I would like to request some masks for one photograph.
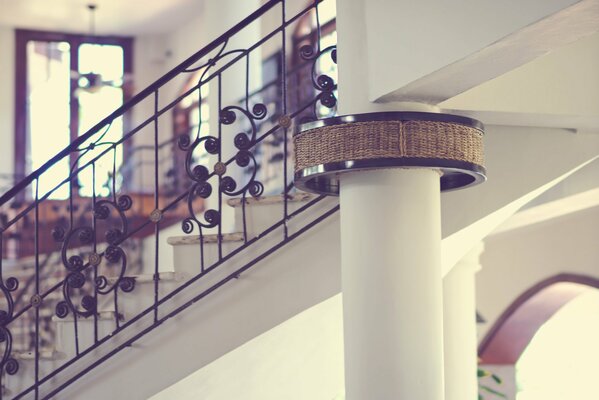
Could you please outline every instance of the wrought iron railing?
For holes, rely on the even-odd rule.
[[[158,148],[169,150],[159,158],[159,164],[165,166],[166,173],[162,180],[160,191],[168,197],[173,197],[188,189],[189,182],[183,182],[177,169],[177,164],[173,162],[176,158],[177,144],[178,137],[174,136],[159,144]],[[12,262],[10,273],[15,273],[21,276],[19,287],[14,296],[14,308],[18,309],[35,294],[33,290],[36,276],[30,271],[36,267],[35,261],[29,254],[17,255],[4,260]],[[153,153],[155,147],[151,145],[139,145],[129,149],[127,157],[115,173],[125,181],[133,175],[137,169],[153,166],[153,161],[143,157],[143,153]],[[45,253],[38,266],[40,279],[55,285],[66,277],[65,269],[61,268],[62,262],[59,249],[51,252]],[[18,334],[13,333],[13,349],[26,352],[32,351],[35,346],[35,340],[32,321],[22,317]],[[42,349],[51,346],[56,338],[56,327],[51,323],[52,313],[40,316],[41,324],[44,328],[40,340]],[[134,274],[142,271],[142,257],[138,254],[142,247],[138,241],[134,242],[124,242],[128,245],[127,252],[129,257],[135,254],[136,263],[127,265],[127,274]],[[14,174],[5,174],[0,174],[0,194],[13,187],[17,180]],[[264,98],[267,91],[281,82],[276,79],[269,82],[250,94],[250,99]],[[54,308],[61,293],[55,292],[53,296],[49,296],[45,299],[50,308]],[[277,181],[277,173],[266,175],[263,181]],[[112,187],[110,175],[102,187],[110,191]],[[61,210],[59,205],[55,205],[54,210],[58,216]],[[268,144],[275,148],[279,147],[276,142],[271,140]],[[202,154],[200,159],[195,159],[194,163],[199,163],[207,154]],[[296,67],[290,74],[296,74],[301,69]],[[25,240],[20,236],[16,236],[14,240]],[[265,159],[266,164],[271,163],[272,159]],[[245,99],[237,101],[242,106]],[[270,102],[280,101],[271,97]],[[305,68],[305,63],[298,67]]]
[[[18,246],[25,246],[33,259],[29,277],[16,277],[0,262],[0,290],[4,298],[4,309],[0,313],[0,344],[4,349],[0,361],[0,387],[9,386],[13,375],[18,375],[20,362],[15,356],[14,332],[27,317],[32,326],[33,375],[13,397],[51,398],[94,368],[256,264],[337,211],[338,205],[310,218],[290,233],[288,223],[322,201],[323,197],[316,197],[292,212],[287,200],[293,188],[290,137],[296,123],[319,117],[319,107],[335,108],[336,83],[332,77],[318,72],[317,64],[322,57],[329,57],[336,63],[336,46],[321,48],[319,22],[315,27],[314,42],[299,49],[299,57],[309,66],[313,96],[302,101],[289,101],[289,94],[297,88],[290,77],[288,39],[293,27],[303,16],[317,12],[321,0],[317,0],[295,15],[287,17],[285,0],[270,0],[252,14],[138,94],[0,197],[0,211],[5,215],[0,226],[0,254],[13,254]],[[162,122],[176,106],[188,96],[196,96],[201,100],[202,85],[212,85],[220,119],[211,125],[207,134],[200,135],[200,129],[177,138],[180,166],[186,173],[187,184],[167,196],[162,184],[170,167],[161,167],[160,156]],[[217,235],[218,258],[211,262],[200,257],[196,274],[166,295],[159,297],[161,228],[179,221],[184,233],[198,237],[202,256],[208,235]],[[135,292],[135,279],[131,277],[131,254],[126,245],[139,240],[152,245],[153,265],[143,267],[153,273],[154,300],[152,305],[123,322],[118,293]],[[277,85],[280,90],[276,117],[271,118],[267,106],[250,92],[250,58],[253,52],[267,45],[278,47],[281,60],[281,71]],[[73,343],[74,355],[49,372],[40,368],[46,314],[50,311],[58,318],[72,317],[75,334]],[[246,198],[262,196],[264,189],[261,176],[278,181],[282,202],[280,218],[257,236],[248,231],[246,221]],[[190,286],[238,254],[247,254],[249,258],[233,272],[200,293],[191,293],[191,299],[181,306],[168,308],[177,294],[190,292]],[[243,241],[234,249],[223,249],[223,235],[228,230],[222,215],[228,199],[241,199]],[[267,13],[276,13],[280,19],[279,26],[246,48],[229,49],[230,41]],[[153,110],[115,142],[104,141],[114,121],[145,106],[150,101]],[[151,165],[143,163],[128,170],[119,168],[119,159],[131,143],[145,143],[153,154]],[[235,66],[242,66],[244,101],[229,103],[222,90]],[[167,86],[196,71],[202,71],[200,80],[188,90],[169,99]],[[113,304],[114,328],[105,335],[98,331],[100,304]],[[91,345],[80,344],[77,333],[81,318],[93,321],[94,337]],[[46,189],[46,183],[57,178],[56,164],[74,155],[76,161],[53,188]],[[150,180],[139,185],[151,189],[149,197],[133,183],[135,170],[149,170]],[[268,141],[281,155],[260,161],[260,147]],[[269,177],[260,171],[261,162],[267,162],[279,172]],[[67,206],[59,210],[60,218],[49,218],[57,203],[56,196]],[[74,365],[81,365],[80,371],[60,380],[62,372]],[[81,180],[87,180],[92,193],[86,197],[79,190]],[[273,237],[268,249],[245,251]],[[60,262],[44,264],[44,259],[57,250]],[[154,322],[142,329],[135,323],[150,315]],[[25,232],[32,234],[28,248],[24,239],[14,240]],[[100,358],[91,358],[93,350],[107,349]],[[107,177],[108,191],[101,188]],[[59,293],[58,302],[50,300]],[[59,276],[54,283],[48,278]],[[19,288],[20,281],[28,283]]]

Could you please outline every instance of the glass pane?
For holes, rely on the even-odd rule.
[[[121,86],[124,72],[123,61],[124,63],[123,47],[115,45],[103,45],[88,43],[80,44],[79,51],[79,73],[84,74],[94,73],[101,75],[103,81],[109,81],[118,86]]]
[[[29,147],[27,165],[29,171],[34,171],[63,149],[70,143],[70,46],[65,42],[46,42],[30,41],[27,45],[27,76],[28,90],[27,94],[28,110],[28,138],[27,142]],[[58,183],[67,178],[69,170],[68,159],[65,158],[43,174],[40,180],[39,193],[40,197],[55,187]],[[66,198],[68,194],[68,187],[64,185],[52,194],[51,198]]]
[[[79,135],[83,134],[123,104],[123,50],[121,46],[92,44],[86,43],[79,46],[79,73],[83,78],[82,86],[75,92],[79,103]],[[95,161],[96,196],[106,196],[111,194],[113,170],[118,171],[121,166],[123,145],[119,145],[116,150],[116,154],[112,149]],[[108,127],[103,128],[100,132],[106,132],[101,141],[94,149],[81,154],[79,165],[82,166],[98,156],[121,138],[123,134],[123,123],[122,118],[118,118]],[[91,196],[93,192],[91,167],[79,174],[80,194],[84,196]],[[98,77],[92,84],[85,78],[91,74]],[[94,141],[101,136],[95,135]]]

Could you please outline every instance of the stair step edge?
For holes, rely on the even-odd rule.
[[[201,243],[199,235],[188,235],[186,236],[175,236],[167,238],[167,243],[171,245],[184,245],[199,244]],[[228,233],[222,235],[222,242],[239,242],[244,241],[244,236],[242,232],[237,232],[235,233]],[[218,243],[218,235],[214,234],[209,235],[203,235],[203,244],[212,243]]]
[[[41,360],[61,360],[66,359],[66,354],[58,351],[54,349],[39,349],[39,356]],[[35,351],[21,351],[13,352],[12,355],[16,360],[35,360]]]
[[[255,204],[256,205],[266,205],[283,203],[284,197],[282,194],[280,195],[253,197],[249,197],[245,198],[245,203],[247,205]],[[296,193],[287,195],[287,202],[299,202],[308,201],[316,197],[316,195],[310,193],[304,192],[300,192]],[[227,204],[232,207],[240,207],[244,201],[241,197],[227,200]]]
[[[159,272],[159,281],[168,281],[179,282],[184,281],[188,278],[187,274],[179,272]],[[134,279],[136,283],[154,283],[154,274],[149,273],[147,274],[141,274],[125,276],[125,277]],[[118,277],[107,277],[109,285],[113,285],[117,281]]]
[[[115,321],[115,311],[109,310],[103,311],[98,311],[98,321]],[[73,322],[74,318],[71,312],[64,318],[60,318],[55,315],[52,317],[52,321],[57,322]],[[94,319],[93,315],[88,317],[84,317],[78,316],[77,319],[78,322],[85,322],[89,321],[93,323]],[[121,320],[121,317],[118,318]]]

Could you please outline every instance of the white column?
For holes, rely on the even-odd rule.
[[[444,317],[445,383],[445,392],[446,400],[476,400],[478,393],[477,366],[477,338],[475,292],[475,273],[480,270],[480,254],[485,250],[482,241],[456,264],[454,268],[446,275],[443,281]]]
[[[344,323],[346,400],[440,400],[444,399],[443,364],[443,318],[441,262],[440,195],[439,173],[431,169],[390,169],[362,172],[350,172],[340,176],[342,268],[342,282]],[[367,36],[368,28],[365,22],[366,0],[337,0],[337,17],[339,73],[339,115],[380,111],[439,111],[434,107],[422,104],[396,103],[375,104],[370,101]]]
[[[441,242],[439,173],[431,169],[390,169],[342,174],[340,196],[341,214],[342,282],[344,316],[346,400],[385,400],[406,399],[443,400],[443,382],[442,287],[440,249]]]

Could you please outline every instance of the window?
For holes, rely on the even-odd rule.
[[[73,141],[120,106],[130,97],[128,79],[132,71],[132,39],[128,38],[88,36],[36,31],[16,30],[16,52],[15,163],[15,175],[23,176],[37,169]],[[74,152],[69,159],[63,159],[47,171],[39,183],[39,195],[46,193],[67,177],[70,168],[83,160],[77,160],[78,154]],[[122,136],[126,121],[118,119],[113,124],[103,141],[117,141]],[[79,195],[90,196],[93,192],[90,170],[87,177],[85,173],[79,175]],[[106,177],[113,168],[114,164],[107,159],[95,166],[97,177]],[[65,198],[68,194],[68,187],[64,186],[52,194],[52,198]],[[98,195],[105,194],[104,182],[98,180],[95,188]],[[118,153],[115,160],[118,168],[122,161],[123,155]]]

